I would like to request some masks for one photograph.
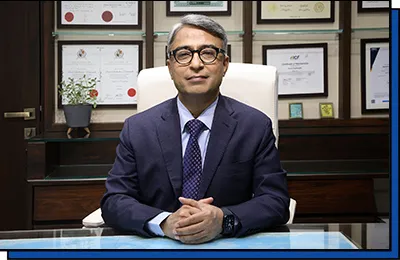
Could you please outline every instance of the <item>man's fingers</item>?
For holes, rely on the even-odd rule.
[[[179,197],[179,201],[184,205],[187,205],[201,209],[200,208],[200,206],[198,201],[192,199],[188,199],[183,197]]]
[[[202,213],[201,212],[192,215],[186,218],[179,220],[175,225],[176,228],[179,228],[184,227],[198,223],[204,220],[204,217]]]
[[[199,222],[194,224],[182,227],[178,227],[175,229],[174,230],[174,234],[177,236],[185,236],[194,235],[200,232],[205,231],[204,224],[201,222]]]
[[[198,201],[202,203],[211,204],[213,201],[213,197],[207,197],[209,198],[205,198]]]
[[[197,208],[189,206],[184,207],[186,208],[181,208],[180,213],[179,211],[179,216],[182,217],[188,217],[201,211]]]
[[[213,197],[210,197],[202,199],[198,201],[195,200],[182,197],[179,197],[179,201],[184,205],[187,205],[198,208],[200,209],[201,205],[198,203],[211,204],[213,201]]]
[[[204,242],[208,240],[207,235],[209,234],[204,230],[192,235],[188,235],[176,236],[175,238],[180,240],[182,243],[189,244],[198,244]]]

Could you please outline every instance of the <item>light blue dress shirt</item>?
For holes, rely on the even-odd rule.
[[[201,113],[197,119],[201,121],[205,124],[207,128],[199,135],[198,140],[199,145],[202,157],[202,167],[204,168],[205,157],[210,136],[210,132],[212,125],[214,114],[219,97],[215,101]],[[193,115],[190,112],[177,97],[177,106],[180,119],[181,132],[182,150],[182,158],[183,158],[190,135],[185,128],[186,123],[190,120],[194,119]],[[173,214],[169,212],[162,212],[148,222],[147,225],[150,231],[159,236],[165,236],[160,226],[161,222],[171,214]]]

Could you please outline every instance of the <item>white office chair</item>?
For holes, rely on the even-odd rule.
[[[276,137],[276,146],[278,146],[278,106],[277,71],[275,67],[265,65],[238,63],[230,63],[228,70],[224,78],[220,88],[222,94],[228,96],[260,110],[271,118],[273,131]],[[177,95],[177,91],[170,77],[167,65],[161,67],[151,68],[141,70],[138,76],[137,108],[137,112],[143,111]],[[83,221],[83,225],[89,227],[96,227],[105,223],[101,217],[101,210],[98,209],[86,217]]]
[[[289,210],[290,216],[288,221],[287,224],[292,224],[293,222],[294,217],[296,209],[297,203],[295,199],[291,198],[290,199]]]
[[[271,118],[273,126],[273,131],[276,137],[276,146],[278,143],[278,105],[277,72],[276,68],[272,66],[254,64],[236,63],[230,63],[229,67],[220,87],[221,93],[226,96],[231,97],[246,104],[258,109],[266,114]],[[166,66],[141,70],[138,76],[137,111],[143,111],[151,107],[177,95],[177,91]]]

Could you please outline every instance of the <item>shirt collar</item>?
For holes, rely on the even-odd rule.
[[[197,119],[199,120],[206,125],[209,130],[211,130],[214,115],[217,103],[218,103],[219,97],[219,95],[216,100],[211,104],[201,113]],[[177,97],[177,103],[178,111],[180,119],[181,133],[183,133],[184,132],[186,123],[190,120],[194,119],[193,115],[190,112],[179,99],[179,97]]]

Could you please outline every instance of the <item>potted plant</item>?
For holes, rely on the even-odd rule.
[[[63,80],[58,87],[60,96],[64,104],[63,108],[67,126],[69,127],[67,133],[68,135],[72,130],[74,128],[83,128],[90,134],[88,127],[90,123],[92,108],[96,108],[97,104],[98,92],[95,87],[98,81],[97,78],[91,78],[84,75],[80,78],[76,79],[70,77],[66,80]]]

